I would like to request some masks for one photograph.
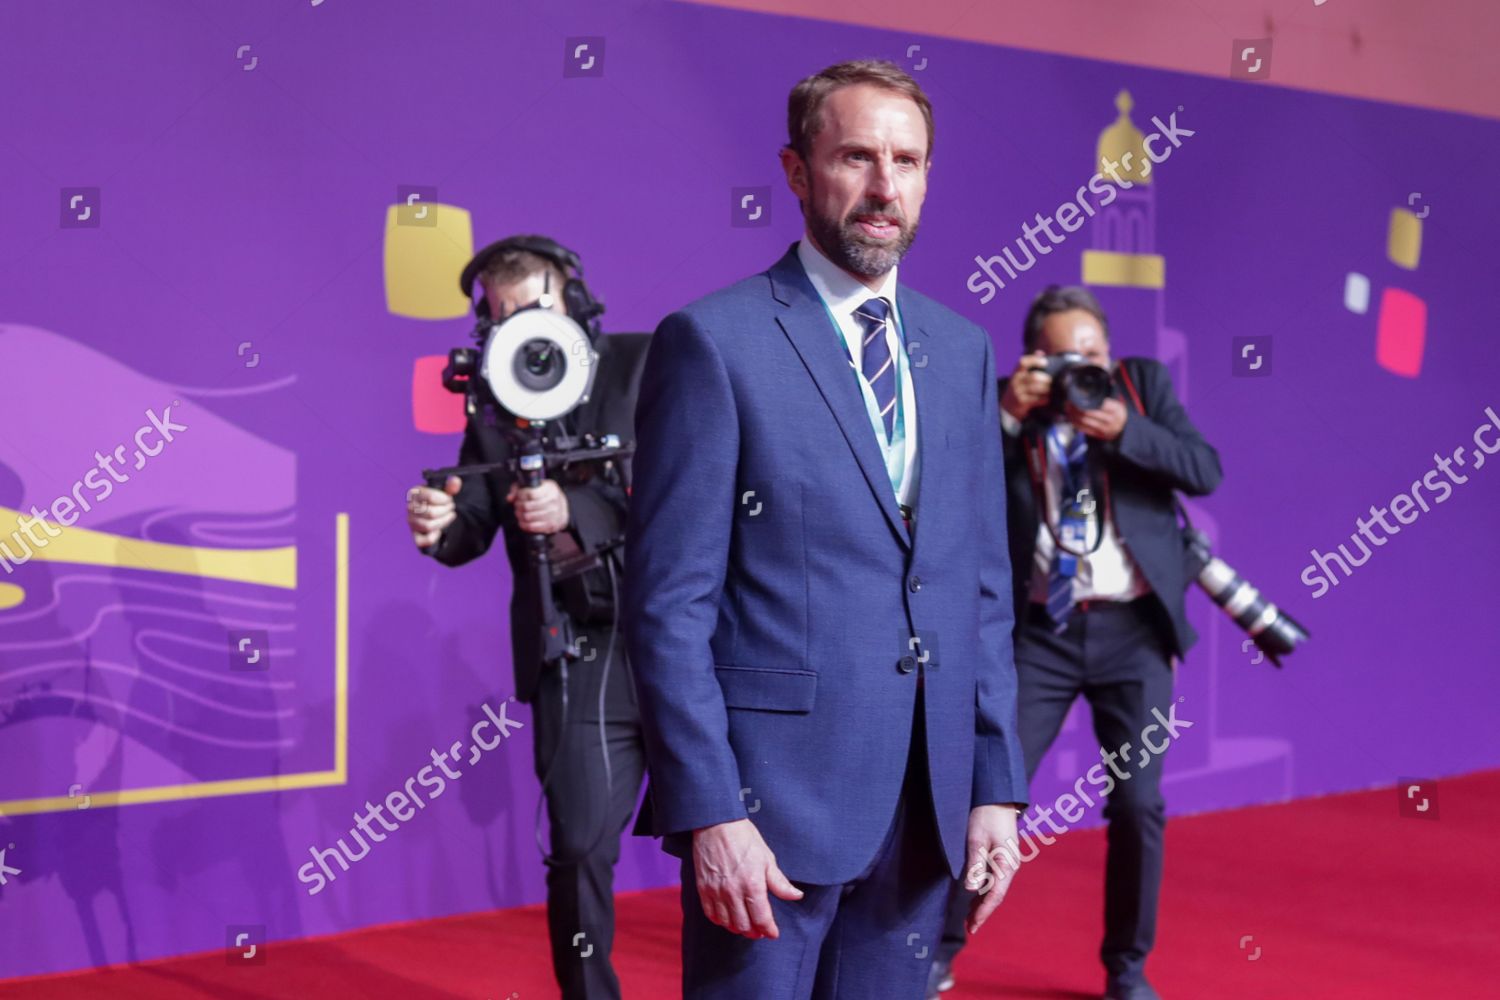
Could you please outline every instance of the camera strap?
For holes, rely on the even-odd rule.
[[[1090,519],[1098,507],[1090,488],[1087,472],[1087,440],[1077,431],[1066,437],[1060,424],[1054,422],[1046,432],[1045,443],[1049,459],[1055,461],[1061,473],[1058,522],[1059,536],[1066,545],[1057,552],[1057,571],[1062,577],[1071,578],[1078,574],[1078,561],[1074,547],[1082,548],[1087,545],[1087,530]]]
[[[1119,377],[1135,407],[1142,417],[1146,417],[1147,413],[1140,396],[1122,359],[1116,366],[1116,371]],[[1184,532],[1191,531],[1193,527],[1189,516],[1174,489],[1172,493],[1173,505],[1183,524]]]
[[[1077,528],[1086,526],[1087,516],[1094,513],[1100,507],[1090,496],[1086,502],[1078,495],[1070,501],[1060,497],[1060,509],[1056,524],[1046,500],[1046,485],[1049,459],[1047,443],[1048,433],[1033,433],[1022,435],[1022,442],[1026,455],[1035,504],[1039,517],[1052,539],[1059,558],[1072,560],[1093,554],[1101,545],[1105,533],[1102,517],[1093,545],[1084,550],[1082,543],[1087,534],[1078,537]],[[1110,486],[1107,468],[1098,469],[1101,484],[1103,516],[1108,516],[1110,509]],[[1072,525],[1065,524],[1069,508],[1083,516]],[[1063,562],[1065,575],[1072,575],[1066,571],[1072,564]],[[1079,548],[1074,548],[1068,543],[1076,538]]]
[[[1122,359],[1116,366],[1116,372],[1137,410],[1142,416],[1146,416],[1146,411],[1139,394]]]

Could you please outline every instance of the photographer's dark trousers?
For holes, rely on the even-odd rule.
[[[1095,733],[1101,747],[1115,752],[1128,743],[1114,764],[1127,779],[1116,779],[1103,809],[1108,823],[1105,886],[1104,938],[1100,954],[1111,981],[1138,980],[1154,940],[1163,859],[1164,805],[1160,791],[1161,755],[1148,754],[1149,762],[1142,768],[1142,732],[1155,722],[1154,707],[1166,718],[1172,705],[1172,668],[1151,596],[1130,602],[1091,604],[1074,608],[1064,633],[1056,634],[1043,606],[1034,603],[1016,632],[1015,653],[1018,678],[1018,726],[1029,781],[1034,775],[1076,698],[1081,694],[1090,705]],[[964,921],[974,895],[955,882],[938,959],[951,961],[965,943]],[[1083,777],[1096,761],[1085,761],[1070,781]],[[1097,799],[1100,786],[1085,782],[1084,790]],[[1167,740],[1165,735],[1151,737],[1157,747]],[[1046,834],[1049,826],[1039,821],[1036,828]]]
[[[643,778],[645,758],[633,684],[627,670],[623,641],[617,637],[605,687],[604,735],[613,779],[607,783],[600,737],[599,697],[608,631],[589,630],[586,648],[598,651],[594,659],[569,663],[567,718],[563,723],[562,674],[556,667],[544,670],[533,705],[535,762],[539,780],[544,780],[552,859],[547,866],[547,914],[554,972],[564,1000],[616,1000],[622,994],[610,960],[614,933],[613,869],[620,855],[620,838],[634,811]]]

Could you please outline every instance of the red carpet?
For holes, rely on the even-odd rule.
[[[1297,998],[1465,998],[1500,996],[1500,860],[1494,850],[1500,825],[1500,770],[1441,781],[1441,816],[1435,820],[1399,816],[1395,791],[1388,789],[1173,820],[1168,827],[1169,846],[1158,947],[1148,971],[1166,998]],[[324,939],[272,944],[264,966],[229,967],[221,953],[0,985],[0,997],[137,998],[438,997],[526,1000],[558,996],[550,977],[542,909],[533,907],[368,930]],[[1102,893],[1103,833],[1097,829],[1063,837],[1024,867],[1005,905],[960,959],[951,1000],[1005,997],[1059,1000],[1096,996],[1103,983],[1096,956]],[[626,997],[661,1000],[679,995],[679,910],[675,888],[622,896],[616,960]]]

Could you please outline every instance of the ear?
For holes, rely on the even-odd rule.
[[[786,175],[789,188],[796,196],[800,202],[806,202],[809,190],[807,171],[807,166],[802,156],[789,146],[784,146],[780,151],[781,164]]]

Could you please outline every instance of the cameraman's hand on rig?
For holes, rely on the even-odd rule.
[[[571,515],[566,494],[555,480],[546,479],[537,488],[524,488],[513,482],[506,499],[514,506],[518,526],[525,532],[550,535],[565,530],[570,523]],[[457,476],[448,476],[442,490],[426,487],[415,487],[407,491],[407,512],[414,543],[421,549],[436,544],[447,526],[457,517],[454,497],[461,490],[462,480]]]
[[[420,486],[409,489],[406,495],[407,517],[414,543],[424,549],[436,544],[445,528],[456,519],[456,507],[453,498],[461,489],[462,481],[458,476],[450,476],[445,480],[443,490]]]
[[[506,499],[513,505],[519,527],[526,532],[536,534],[553,534],[565,530],[569,525],[571,517],[567,495],[556,481],[547,478],[537,488],[528,488],[512,483]]]

